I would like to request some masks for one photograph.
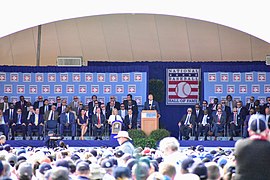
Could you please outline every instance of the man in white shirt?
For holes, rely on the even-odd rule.
[[[183,116],[178,124],[180,130],[179,139],[182,140],[182,136],[184,136],[184,139],[187,140],[190,138],[189,136],[195,123],[196,117],[193,113],[192,115],[192,108],[188,108],[187,110],[187,114],[186,114]]]
[[[8,96],[4,96],[3,99],[4,102],[0,103],[0,110],[4,111],[2,112],[5,113],[9,108],[11,103],[9,102],[8,101]]]

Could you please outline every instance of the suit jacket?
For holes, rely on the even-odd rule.
[[[127,105],[127,108],[125,105],[125,109],[128,109],[126,110],[131,109],[132,109],[132,114],[138,116],[138,108],[137,104],[132,104],[132,106],[131,107]],[[135,100],[135,102],[136,102],[136,101]]]
[[[221,125],[225,125],[226,121],[226,118],[224,114],[222,114],[220,119],[220,123]],[[214,115],[213,118],[213,123],[216,123],[214,124],[218,123],[218,115]]]
[[[131,125],[130,123],[129,115],[126,115],[123,121],[123,123],[125,127],[124,127],[127,131],[129,129],[128,124],[129,126],[130,124],[132,129],[136,129],[137,127],[137,120],[136,116],[132,115],[131,122]]]
[[[17,124],[18,120],[18,115],[19,114],[15,113],[14,118],[12,121],[12,123],[13,123]],[[26,125],[27,123],[25,116],[22,114],[21,115],[21,124],[25,123]]]
[[[216,111],[217,109],[217,105],[219,104],[215,104],[211,103],[210,105],[209,103],[209,110],[212,111]]]
[[[109,119],[109,115],[105,109],[105,114],[102,109],[101,112],[105,117],[107,119]]]
[[[238,115],[236,115],[237,126],[238,125],[242,125],[243,123],[243,119],[240,119],[242,118]],[[234,123],[234,113],[233,113],[229,116],[229,120],[230,124]]]
[[[200,109],[198,113],[198,116],[196,110],[196,109],[192,111],[196,118],[195,121],[197,124],[201,118],[202,115],[203,117],[204,112],[203,114],[203,110]]]
[[[40,123],[44,124],[44,119],[42,114],[39,114],[38,117],[38,125],[42,124]],[[30,123],[33,125],[35,125],[35,114],[31,116]]]
[[[44,115],[44,120],[47,121],[50,117],[50,113],[53,111],[51,110],[49,111],[47,111]],[[58,120],[59,116],[59,115],[58,111],[54,111],[54,116],[53,120]]]
[[[4,110],[4,102],[0,103],[0,109],[3,110]],[[10,102],[8,102],[8,106],[7,109],[9,109],[9,108],[12,103]]]
[[[128,107],[128,100],[124,100],[123,103],[124,105],[126,110],[130,109]],[[133,106],[137,108],[138,110],[138,106],[136,101],[135,100],[131,100],[132,102],[132,109],[133,107]]]
[[[212,124],[213,120],[213,118],[209,113],[207,116],[207,122],[208,124]],[[203,121],[204,115],[203,113],[200,117],[199,121],[198,122],[198,123],[202,123]]]
[[[114,109],[115,108],[118,110],[120,110],[120,106],[121,104],[119,102],[115,101]],[[111,112],[110,106],[110,102],[109,101],[106,105],[106,108],[107,112]],[[111,114],[110,113],[110,115],[111,115]]]
[[[248,114],[248,109],[247,109],[244,107],[242,107],[239,114],[238,115],[242,118],[240,119],[245,119]]]
[[[61,113],[60,118],[60,124],[61,124],[65,125],[67,122],[66,113]],[[75,116],[73,112],[69,112],[68,115],[69,113],[69,124],[71,124],[76,123],[75,118]]]
[[[36,109],[39,108],[39,101],[35,101],[33,106],[35,110]],[[44,106],[44,102],[42,102],[42,106],[40,108],[43,106]]]
[[[191,114],[189,122],[190,122],[190,124],[194,125],[196,121],[196,116],[193,114]],[[186,114],[184,115],[183,115],[180,121],[181,126],[182,125],[185,125],[186,117],[187,119],[187,114]]]
[[[40,107],[40,114],[44,114],[45,112],[44,113],[45,109],[45,106],[41,106],[43,107]],[[51,109],[51,105],[48,105],[48,111],[52,110]]]
[[[63,105],[60,103],[60,106],[58,106],[58,103],[54,103],[52,104],[56,106],[56,108],[57,108]]]
[[[126,110],[124,110],[125,113],[123,114],[125,114],[123,118],[121,115],[121,110],[119,110],[118,113],[118,115],[122,117],[122,119],[123,121],[125,117],[128,113],[128,111]]]
[[[9,120],[8,120],[7,116],[4,115],[2,116],[0,116],[0,119],[2,119],[2,117],[4,118],[4,122],[7,126],[9,124]]]
[[[17,112],[17,109],[21,109],[22,110],[22,114],[26,115],[27,111],[27,103],[24,99],[22,106],[21,103],[21,101],[17,101],[15,104],[14,110],[15,109]]]
[[[98,122],[98,118],[96,113],[95,115],[92,115],[92,122],[95,126],[95,123],[97,126]],[[105,125],[104,124],[106,120],[105,117],[101,112],[100,115],[100,120],[101,124]]]
[[[69,105],[73,111],[77,111],[76,110],[75,102],[73,100]],[[77,108],[79,105],[80,101],[77,102]]]
[[[92,116],[94,107],[94,102],[92,101],[88,103],[89,111],[91,114]],[[101,102],[98,102],[98,107],[100,107],[101,106]]]
[[[57,108],[58,116],[60,114],[61,115],[62,114],[62,110],[63,106],[61,104],[61,106]],[[66,105],[66,107],[67,107],[67,106]]]
[[[150,109],[150,106],[149,101],[146,101],[144,104],[144,108],[142,109],[146,110],[157,110],[157,113],[160,114],[160,111],[158,102],[153,100],[152,104],[152,108]]]
[[[247,107],[245,108],[249,110],[248,111],[252,108],[255,109],[255,103],[251,104],[252,103],[247,103],[245,107]]]

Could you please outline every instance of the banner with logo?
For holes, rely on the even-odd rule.
[[[200,73],[200,69],[188,68],[176,68],[172,69],[166,69],[166,77],[167,81],[166,86],[166,104],[169,105],[193,105],[198,102],[199,102],[199,89]]]
[[[86,104],[91,101],[91,95],[97,95],[99,101],[104,102],[109,102],[109,98],[113,95],[116,96],[117,101],[121,102],[125,99],[127,94],[133,94],[133,99],[137,101],[138,105],[142,105],[146,101],[147,83],[147,72],[112,73],[82,73],[78,72],[48,73],[26,73],[0,72],[0,102],[5,95],[9,97],[9,101],[14,102],[18,100],[20,95],[24,95],[26,100],[34,102],[37,98],[40,95],[48,99],[50,103],[54,103],[57,96],[59,96],[63,99],[65,99],[70,103],[75,95],[79,97],[82,102]]]
[[[265,98],[270,95],[270,72],[242,72],[244,73],[236,72],[205,72],[204,75],[204,97],[208,102],[212,102],[216,97],[220,100],[226,99],[226,97],[228,94],[232,95],[233,99],[243,101],[244,104],[250,101],[249,100],[250,96],[254,96],[256,100],[257,98],[263,103],[265,102]]]

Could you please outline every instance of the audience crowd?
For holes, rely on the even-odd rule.
[[[12,148],[9,144],[5,144],[5,135],[0,135],[0,179],[17,179],[26,180],[30,179],[67,180],[71,179],[128,180],[176,180],[185,179],[190,180],[194,179],[199,180],[219,180],[244,179],[242,180],[256,179],[269,180],[270,176],[269,172],[270,168],[268,165],[270,161],[270,151],[269,130],[261,115],[252,115],[248,126],[249,138],[238,140],[234,148],[230,149],[214,148],[207,149],[201,145],[184,149],[180,149],[179,141],[173,137],[167,137],[161,140],[157,149],[134,147],[127,131],[120,131],[116,137],[120,145],[115,148],[108,147],[78,148],[77,149],[69,147],[62,140],[56,148],[32,147]]]

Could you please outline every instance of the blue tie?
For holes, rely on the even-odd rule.
[[[18,124],[21,124],[21,115],[19,113],[18,118]]]

